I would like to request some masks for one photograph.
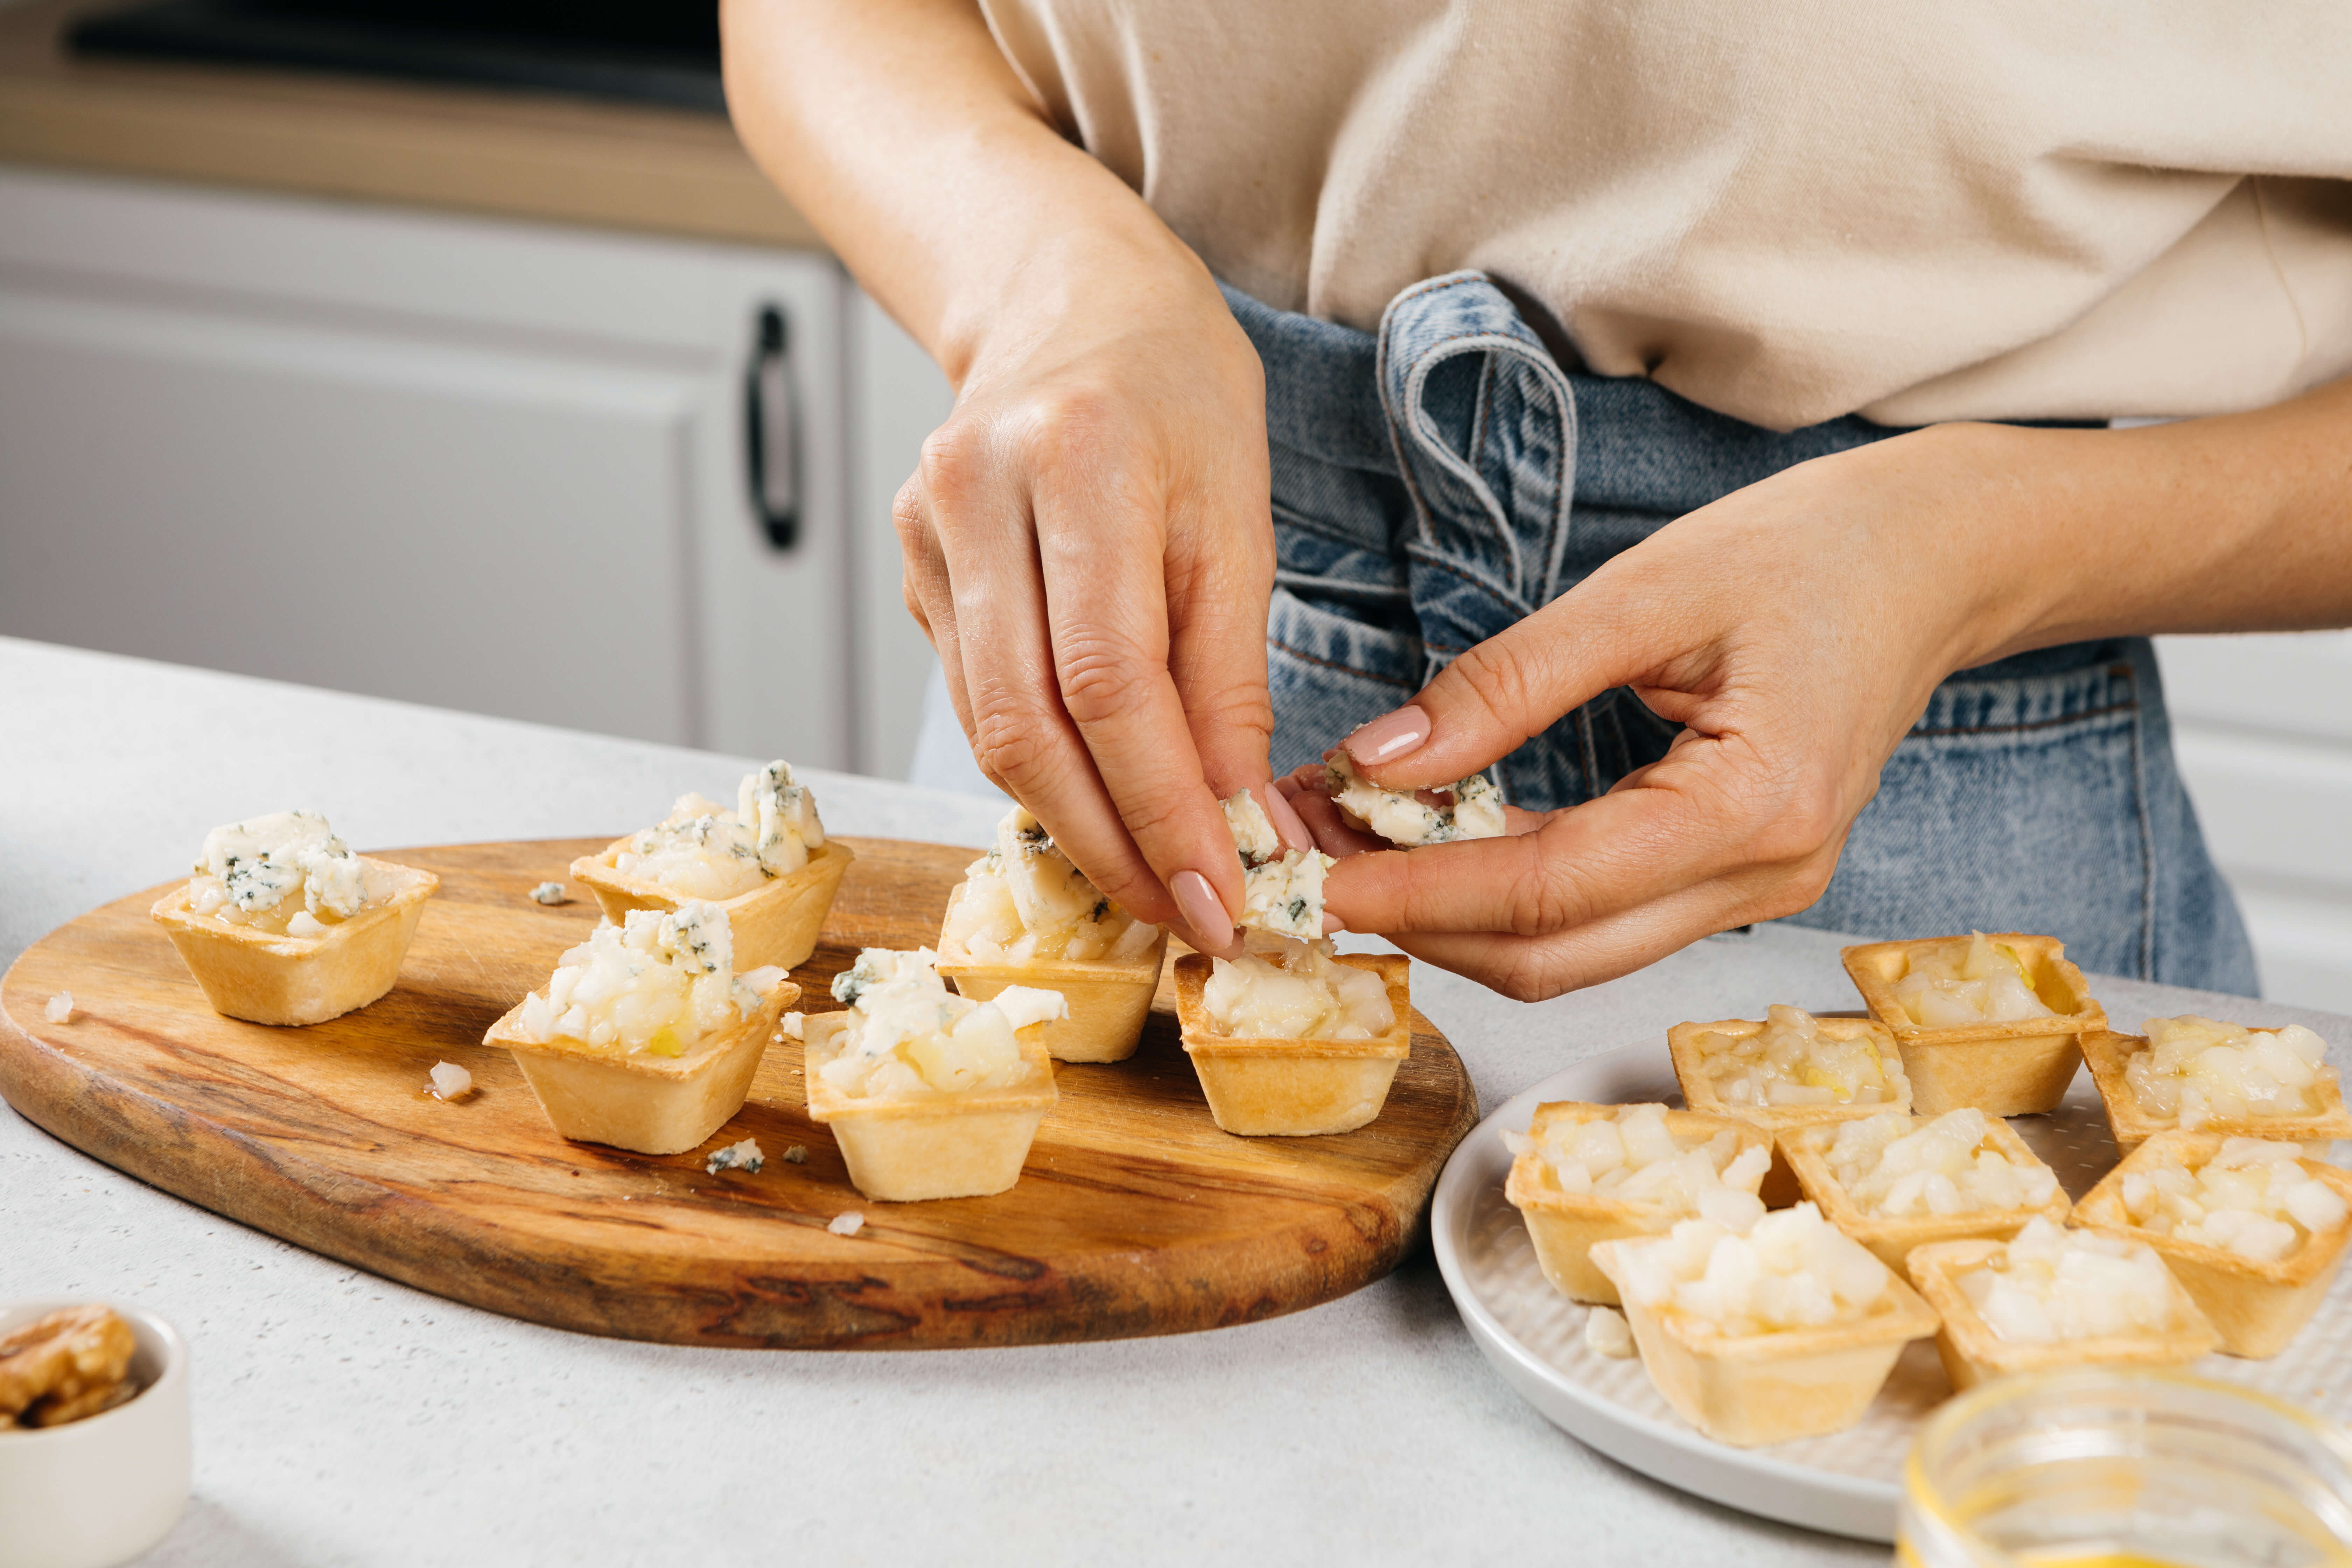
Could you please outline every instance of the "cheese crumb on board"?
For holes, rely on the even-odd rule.
[[[852,1211],[838,1215],[829,1222],[826,1229],[835,1236],[854,1237],[861,1230],[865,1223],[865,1215],[860,1212]]]
[[[797,1164],[805,1163],[807,1159],[806,1146],[795,1144],[787,1148],[782,1156],[786,1163]]]
[[[1316,850],[1283,852],[1277,834],[1265,810],[1249,792],[1244,790],[1220,803],[1244,868],[1244,906],[1234,923],[1306,942],[1322,938],[1324,878],[1336,860]]]
[[[528,896],[534,901],[544,906],[556,906],[567,904],[570,900],[563,883],[555,881],[545,881],[534,887]]]
[[[1390,790],[1364,778],[1345,749],[1335,748],[1325,755],[1327,786],[1340,812],[1366,830],[1396,845],[1407,847],[1501,836],[1506,831],[1502,798],[1496,786],[1482,774],[1475,774],[1447,785],[1425,790]]]
[[[445,1101],[454,1100],[470,1092],[474,1087],[471,1073],[462,1066],[440,1060],[430,1069],[430,1094]]]
[[[69,1022],[75,1013],[75,1002],[70,991],[62,991],[49,998],[43,1012],[47,1022],[60,1024]]]
[[[755,1139],[746,1138],[736,1143],[716,1150],[708,1157],[705,1166],[706,1173],[714,1174],[728,1169],[740,1169],[750,1174],[758,1174],[764,1168],[765,1157]]]
[[[1636,1348],[1629,1325],[1621,1312],[1604,1306],[1596,1306],[1591,1310],[1585,1326],[1584,1338],[1587,1347],[1598,1354],[1612,1359],[1631,1359],[1636,1354]]]
[[[1124,963],[1143,957],[1159,939],[1159,928],[1138,921],[1099,891],[1056,845],[1033,814],[1017,805],[999,823],[994,847],[966,868],[966,879],[953,894],[941,936],[942,948],[981,963],[1017,963],[1034,959]]]

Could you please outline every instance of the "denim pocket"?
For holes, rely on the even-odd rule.
[[[1270,600],[1267,639],[1269,689],[1276,718],[1270,761],[1276,776],[1313,760],[1360,724],[1398,707],[1421,688],[1425,657],[1419,638],[1314,605],[1277,584]]]

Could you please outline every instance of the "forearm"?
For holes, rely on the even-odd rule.
[[[1207,271],[1135,195],[1094,159],[1062,139],[1019,83],[970,0],[725,0],[722,9],[728,98],[738,132],[769,176],[820,231],[866,289],[928,349],[959,386],[987,351],[1042,329],[1067,277],[1124,278],[1141,287],[1210,288]]]
[[[2113,635],[2304,629],[2352,625],[2352,378],[2273,406],[2238,415],[2118,431],[2074,431],[1972,426],[1952,431],[1992,473],[1989,526],[1979,546],[1985,578],[2002,589],[1981,607],[1982,642],[1967,656],[1973,664],[2030,648]]]

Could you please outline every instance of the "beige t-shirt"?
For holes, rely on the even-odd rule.
[[[2352,0],[983,0],[1001,46],[1056,122],[1142,195],[1221,278],[1272,304],[1369,329],[1406,285],[1458,268],[1482,268],[1542,312],[1598,374],[1646,374],[1705,406],[1779,429],[1856,412],[1878,421],[2196,415],[2273,403],[2352,368]]]

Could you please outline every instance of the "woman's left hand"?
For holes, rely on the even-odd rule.
[[[1804,910],[1826,889],[1853,820],[1875,794],[1880,769],[1946,674],[2011,652],[2028,631],[2060,620],[2050,602],[2065,575],[2049,557],[2060,533],[2042,514],[2058,500],[2023,477],[2040,440],[2100,434],[1947,425],[1802,464],[1674,521],[1517,626],[1464,653],[1406,707],[1365,726],[1344,742],[1363,773],[1389,788],[1438,786],[1486,767],[1603,690],[1629,686],[1654,713],[1685,727],[1663,760],[1627,776],[1603,796],[1567,810],[1513,814],[1509,837],[1398,851],[1348,827],[1303,769],[1284,785],[1327,851],[1344,857],[1327,882],[1327,906],[1352,931],[1387,934],[1407,952],[1523,999],[1537,999],[1628,973],[1709,933]]]

